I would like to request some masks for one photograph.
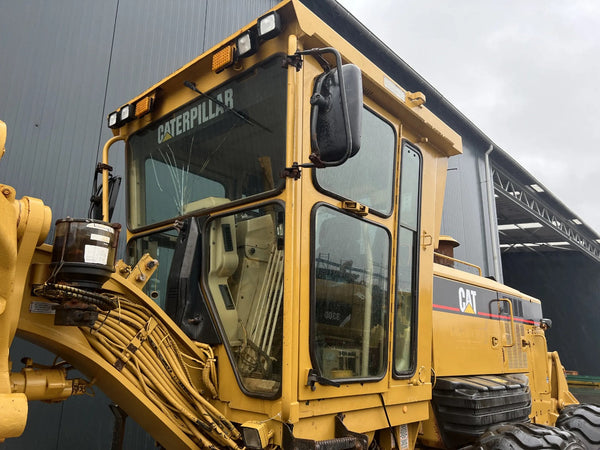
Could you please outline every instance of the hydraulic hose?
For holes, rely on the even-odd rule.
[[[185,433],[204,448],[218,448],[225,446],[235,449],[240,448],[236,442],[241,436],[237,429],[203,395],[216,396],[216,375],[212,350],[207,344],[197,344],[203,357],[199,359],[181,352],[175,341],[148,309],[119,297],[117,306],[110,311],[100,311],[98,319],[92,328],[82,328],[91,346],[115,367]],[[195,369],[200,373],[201,390],[193,383],[189,368]]]

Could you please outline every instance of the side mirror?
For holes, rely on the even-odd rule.
[[[92,194],[90,201],[90,205],[88,213],[88,218],[100,220],[103,220],[102,201],[102,192],[103,188],[102,183],[98,184],[98,177],[102,172],[101,162],[99,163],[96,169],[93,183]],[[121,183],[121,177],[110,175],[108,187],[109,197],[109,216],[108,221],[110,222],[116,204]]]
[[[361,140],[363,100],[362,87],[362,77],[360,69],[353,64],[339,65],[317,77],[311,101],[312,106],[311,117],[311,139],[312,153],[310,159],[318,167],[338,166],[357,153],[360,148]]]

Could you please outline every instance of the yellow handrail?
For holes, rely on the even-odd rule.
[[[434,256],[438,257],[462,264],[477,269],[479,277],[480,276],[482,276],[482,271],[480,267],[474,264],[452,257],[436,252],[434,252]]]
[[[102,220],[108,223],[109,219],[109,180],[108,159],[108,155],[109,149],[114,143],[118,141],[125,140],[125,136],[114,136],[106,142],[103,148],[102,159],[103,166],[102,171]]]

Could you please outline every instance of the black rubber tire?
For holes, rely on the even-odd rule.
[[[481,435],[477,443],[463,448],[460,450],[585,450],[585,448],[575,435],[567,431],[552,427],[527,423],[518,423],[516,424],[504,424],[493,426]]]
[[[596,450],[600,449],[600,406],[589,404],[580,404],[578,405],[569,405],[561,410],[556,426],[562,429],[567,430],[576,435],[585,446],[586,450]]]

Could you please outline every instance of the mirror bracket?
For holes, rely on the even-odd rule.
[[[295,71],[299,71],[301,70],[303,61],[300,53],[296,53],[292,55],[286,55],[283,59],[282,64],[282,68],[287,68],[288,66],[292,66],[297,70]]]
[[[326,167],[318,160],[317,160],[319,164],[315,163],[316,162],[310,163],[306,163],[300,164],[297,162],[293,162],[292,166],[286,168],[282,170],[280,174],[280,178],[292,178],[296,180],[300,179],[302,170],[300,169],[305,168]],[[312,155],[310,155],[309,158],[312,162]]]
[[[101,182],[99,185],[99,175],[102,175],[105,170],[109,172],[109,181],[108,185],[109,195],[109,215],[108,220],[109,222],[115,207],[117,197],[121,182],[121,177],[112,175],[113,167],[108,164],[102,162],[98,162],[95,169],[92,190],[92,194],[90,198],[90,205],[88,213],[88,217],[94,219],[101,220],[103,219],[102,210],[102,194],[103,186]]]

